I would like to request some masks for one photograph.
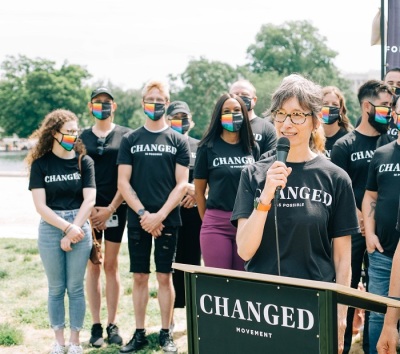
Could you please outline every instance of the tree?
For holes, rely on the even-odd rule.
[[[203,57],[198,60],[191,60],[183,73],[175,77],[170,75],[171,91],[171,101],[176,100],[181,100],[187,102],[191,110],[193,116],[193,120],[196,124],[190,135],[200,139],[209,124],[214,107],[217,100],[222,93],[228,92],[229,86],[237,79],[238,75],[236,70],[228,64],[216,61],[209,61]]]
[[[0,83],[0,100],[3,104],[0,113],[0,124],[6,135],[16,134],[22,137],[27,137],[37,128],[47,113],[58,108],[68,109],[75,113],[78,117],[82,117],[86,109],[86,101],[82,98],[86,97],[86,91],[82,82],[91,76],[86,69],[78,65],[71,65],[66,62],[57,70],[54,62],[42,58],[30,59],[25,56],[9,56],[1,65],[3,73]]]
[[[251,71],[258,73],[271,71],[275,71],[280,75],[288,75],[292,73],[299,73],[312,77],[313,71],[319,68],[328,69],[333,66],[333,59],[337,56],[336,52],[328,48],[326,44],[326,38],[320,35],[315,27],[306,21],[290,21],[278,26],[271,24],[263,25],[260,31],[256,36],[256,43],[249,46],[247,52],[250,62],[249,66]]]

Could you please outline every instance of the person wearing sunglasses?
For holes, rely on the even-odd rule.
[[[172,280],[172,264],[175,257],[178,228],[182,225],[179,206],[187,191],[190,158],[188,141],[186,137],[170,128],[166,122],[165,115],[169,105],[169,88],[167,84],[158,80],[148,81],[142,91],[142,105],[146,118],[144,126],[123,137],[117,161],[119,166],[118,187],[128,205],[128,244],[130,260],[130,270],[133,274],[133,288],[132,292],[136,329],[130,341],[120,349],[120,353],[131,353],[139,350],[148,344],[145,328],[145,318],[149,295],[148,285],[149,281],[151,248],[154,240],[154,258],[158,288],[158,295],[161,317],[161,329],[159,333],[159,344],[164,353],[178,353],[170,329],[175,295]]]
[[[376,150],[378,141],[382,134],[386,134],[391,117],[391,109],[393,98],[393,93],[391,87],[381,81],[375,80],[370,80],[360,86],[358,93],[358,98],[361,109],[361,119],[360,123],[354,130],[338,140],[333,146],[331,154],[331,161],[347,172],[351,179],[357,207],[357,212],[361,233],[352,235],[352,276],[351,287],[357,289],[361,277],[363,260],[366,248],[364,222],[363,217],[361,212],[362,200],[364,196],[368,173],[369,164]],[[349,352],[351,346],[354,309],[350,308],[348,313],[344,352],[346,354]],[[369,353],[368,336],[368,317],[366,316],[364,331],[364,339],[363,344],[364,352]],[[369,271],[364,269],[366,273]]]
[[[31,138],[37,139],[37,144],[29,151],[26,161],[30,169],[29,184],[35,206],[41,217],[39,227],[38,246],[40,255],[46,274],[48,282],[48,308],[50,323],[55,335],[55,342],[51,354],[64,354],[66,349],[64,336],[65,320],[65,294],[67,293],[69,301],[69,318],[71,331],[69,341],[68,354],[82,354],[83,350],[80,344],[80,331],[83,325],[85,313],[84,277],[92,245],[91,230],[88,219],[95,203],[96,193],[93,161],[86,153],[84,146],[78,136],[78,119],[75,114],[67,110],[58,109],[48,114],[44,119],[39,129],[32,134]]]
[[[323,95],[322,121],[326,139],[325,146],[325,154],[329,159],[333,145],[336,141],[354,129],[347,115],[347,109],[344,96],[338,88],[334,86],[327,86],[322,89]]]
[[[121,345],[122,341],[116,321],[117,311],[120,293],[120,279],[118,267],[118,256],[127,218],[127,208],[120,193],[117,188],[118,168],[116,164],[119,148],[124,134],[132,130],[114,123],[114,115],[117,108],[117,104],[111,91],[105,87],[100,87],[92,91],[88,108],[95,121],[93,126],[84,130],[80,136],[86,147],[88,155],[94,160],[97,193],[96,202],[91,214],[91,220],[97,240],[101,243],[104,236],[104,251],[105,293],[107,305],[107,323],[106,330],[108,343]],[[99,347],[104,343],[102,322],[100,314],[101,306],[101,271],[102,265],[96,265],[89,261],[87,270],[86,287],[93,323],[89,343],[94,347]]]
[[[286,163],[279,161],[275,155],[271,155],[243,169],[231,220],[237,227],[237,239],[238,253],[246,262],[246,271],[336,283],[349,286],[350,282],[350,261],[351,234],[359,232],[355,203],[350,180],[346,173],[327,159],[324,153],[324,135],[321,125],[321,111],[323,104],[322,88],[298,74],[286,76],[273,95],[270,108],[268,112],[273,119],[278,139],[277,143],[280,147],[280,139],[290,141]],[[338,342],[339,354],[343,344],[344,331],[346,324],[346,306],[338,305]]]
[[[259,157],[259,148],[252,133],[246,104],[238,95],[227,93],[220,96],[216,102],[209,126],[199,144],[194,171],[195,194],[199,212],[202,222],[200,237],[201,251],[205,266],[225,269],[244,270],[244,262],[238,254],[236,243],[236,230],[230,222],[241,171],[246,165],[254,163]]]
[[[194,126],[190,109],[187,103],[182,101],[171,102],[167,110],[167,122],[171,128],[184,136],[188,141],[190,149],[189,180],[187,193],[181,202],[180,214],[181,212],[182,225],[179,229],[175,262],[194,265],[200,265],[201,257],[200,242],[199,238],[201,225],[201,220],[198,211],[194,192],[193,175],[194,167],[199,140],[189,136],[189,132]],[[175,292],[175,297],[174,308],[185,308],[184,272],[179,270],[175,270],[172,275]],[[174,318],[172,315],[172,320],[170,328],[174,329]]]
[[[368,291],[377,295],[388,296],[393,257],[400,238],[400,232],[396,231],[397,213],[399,206],[400,184],[400,138],[377,149],[369,165],[368,177],[364,197],[362,203],[362,212],[365,228],[365,238],[369,261],[368,274],[369,280]],[[383,326],[384,314],[370,312],[369,323],[369,334],[370,354],[377,354],[376,346]],[[400,100],[398,95],[392,111],[393,121],[398,129],[400,129]]]

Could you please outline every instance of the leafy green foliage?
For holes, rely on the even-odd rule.
[[[175,100],[179,100],[187,102],[190,108],[195,126],[192,130],[190,135],[197,138],[200,138],[208,125],[216,102],[221,94],[228,92],[229,87],[237,78],[237,71],[229,65],[218,61],[209,61],[203,57],[198,60],[191,60],[183,74],[176,77],[171,76],[171,101]]]
[[[37,128],[47,113],[58,108],[69,109],[80,117],[86,109],[85,99],[85,90],[83,86],[83,81],[90,77],[88,71],[79,65],[71,65],[65,62],[60,69],[56,69],[54,62],[43,59],[30,59],[25,56],[9,56],[2,64],[3,78],[0,82],[0,100],[4,103],[0,115],[0,124],[4,130],[6,135],[16,134],[22,137],[27,137]]]
[[[22,344],[23,340],[23,336],[22,331],[10,325],[11,324],[3,323],[5,324],[0,324],[0,346],[9,346],[18,345]]]

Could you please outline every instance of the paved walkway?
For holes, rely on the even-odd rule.
[[[0,194],[1,198],[0,209],[0,237],[19,238],[37,238],[37,231],[40,218],[39,214],[36,212],[31,195],[31,193],[28,189],[28,177],[9,174],[2,174],[0,177]]]

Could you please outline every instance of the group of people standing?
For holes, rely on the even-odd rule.
[[[112,93],[104,86],[92,91],[88,107],[95,119],[95,125],[78,133],[78,119],[71,111],[57,110],[48,114],[34,135],[39,141],[26,158],[31,169],[29,185],[37,211],[41,215],[38,246],[49,284],[48,306],[50,322],[55,334],[54,354],[63,353],[67,350],[64,337],[65,320],[64,297],[68,293],[71,334],[67,353],[83,353],[79,338],[85,312],[84,277],[87,268],[86,290],[93,323],[89,342],[95,348],[104,344],[101,316],[101,266],[88,262],[92,241],[92,229],[97,240],[104,243],[105,292],[107,305],[107,343],[121,345],[120,353],[134,353],[147,345],[145,319],[149,293],[150,256],[153,243],[161,321],[159,344],[165,353],[178,353],[173,337],[174,318],[173,309],[185,306],[183,273],[172,269],[172,262],[200,265],[201,255],[205,266],[280,275],[332,282],[355,287],[359,284],[365,249],[369,251],[370,267],[387,261],[385,279],[390,276],[390,267],[399,236],[392,223],[397,216],[399,196],[399,142],[382,139],[390,123],[398,131],[400,125],[395,112],[392,117],[393,90],[383,82],[372,80],[361,86],[358,95],[362,112],[359,126],[354,131],[348,116],[344,97],[338,88],[331,86],[323,88],[300,75],[294,74],[285,78],[275,92],[266,118],[257,117],[254,111],[257,100],[255,87],[247,80],[238,80],[217,100],[207,129],[200,141],[187,135],[194,124],[188,104],[181,101],[170,102],[169,86],[160,81],[149,81],[142,90],[142,107],[146,118],[143,126],[134,130],[114,124],[114,116],[117,106]],[[118,256],[126,222],[131,271],[133,275],[132,294],[136,328],[131,339],[124,345],[117,324],[117,313],[120,290]],[[339,352],[346,346],[343,339],[346,326],[346,306],[340,306],[338,313]],[[291,143],[286,163],[276,159],[276,141],[283,137]],[[347,316],[347,332],[351,341],[352,315],[350,310]],[[377,320],[371,315],[371,323],[383,323],[382,316]],[[375,274],[369,280],[382,281],[380,274]],[[375,346],[380,332],[374,326]],[[393,110],[400,113],[400,103]]]

